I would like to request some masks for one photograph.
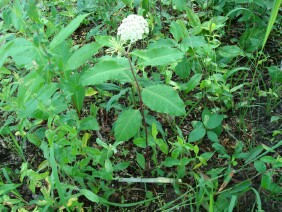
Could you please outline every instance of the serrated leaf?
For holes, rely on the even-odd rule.
[[[138,55],[136,56],[142,56],[141,60],[139,61],[138,62],[139,65],[144,66],[162,66],[170,64],[176,62],[181,59],[182,59],[184,55],[185,54],[178,50],[178,49],[166,47],[161,47],[163,48],[155,48],[145,51],[138,51]],[[135,54],[135,52],[132,53]]]
[[[73,53],[69,59],[68,60],[66,66],[66,70],[72,70],[76,69],[81,66],[94,55],[98,53],[98,51],[102,46],[101,44],[92,42],[94,43],[87,44],[82,47]]]
[[[110,80],[125,81],[130,82],[131,80],[131,72],[123,66],[114,61],[108,60],[107,61],[103,61],[98,63],[92,68],[88,70],[82,75],[81,80],[81,84],[85,86],[86,85],[96,85],[104,83]]]
[[[115,123],[115,127],[114,132],[116,140],[120,141],[123,140],[125,141],[131,138],[136,135],[139,130],[141,126],[142,120],[141,114],[139,110],[129,109],[130,110],[123,111],[119,116],[116,122]]]
[[[138,153],[137,152],[136,158],[137,162],[143,170],[144,168],[145,170],[145,162],[146,164],[145,158],[142,154]]]
[[[206,133],[206,131],[203,125],[203,124],[199,125],[198,124],[197,128],[194,129],[189,135],[188,142],[193,142],[201,140],[205,135]]]
[[[80,15],[78,16],[73,20],[57,34],[53,39],[50,44],[50,49],[54,48],[62,42],[67,38],[78,28],[80,24],[84,19],[85,17],[89,15],[90,14],[83,14],[85,15]]]
[[[162,113],[166,113],[170,115],[173,115],[180,116],[185,114],[185,106],[183,102],[176,91],[172,87],[165,85],[153,85],[146,88],[142,91],[142,97],[144,104],[154,111]]]

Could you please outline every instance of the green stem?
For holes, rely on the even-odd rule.
[[[147,167],[149,167],[149,163],[148,154],[149,149],[148,146],[148,131],[146,123],[145,113],[144,112],[143,103],[141,95],[141,91],[140,86],[137,79],[133,69],[132,62],[129,55],[128,50],[125,54],[126,58],[127,57],[133,77],[136,84],[139,100],[139,105],[142,117],[143,125],[145,130],[146,146],[146,157]]]

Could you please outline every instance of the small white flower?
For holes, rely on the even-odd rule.
[[[118,29],[117,35],[120,36],[121,41],[127,42],[129,39],[130,43],[136,42],[138,40],[142,39],[143,35],[149,33],[148,23],[147,22],[142,16],[134,15],[130,14],[127,18],[123,19],[121,24]]]

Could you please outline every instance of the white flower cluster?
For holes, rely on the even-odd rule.
[[[142,16],[134,15],[130,14],[127,18],[123,19],[122,23],[121,24],[118,29],[117,35],[120,36],[121,41],[127,42],[126,41],[130,40],[131,43],[135,42],[138,40],[142,39],[143,35],[149,33],[148,23],[147,22]]]

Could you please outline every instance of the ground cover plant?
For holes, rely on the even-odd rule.
[[[282,31],[281,0],[193,0],[189,1],[179,0],[88,0],[66,1],[50,0],[13,1],[1,0],[0,5],[0,110],[0,211],[219,211],[279,211],[282,207],[282,178],[281,174],[282,160],[282,115],[281,93],[282,73]]]

